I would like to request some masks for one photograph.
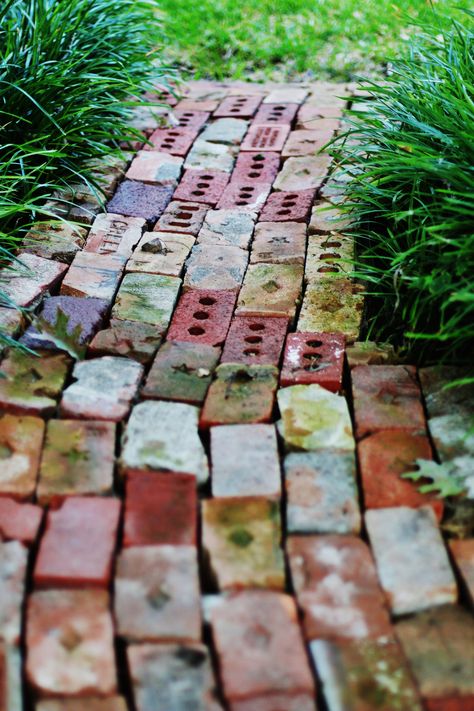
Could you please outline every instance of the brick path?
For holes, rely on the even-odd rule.
[[[52,323],[61,309],[78,332],[88,358],[75,361],[10,309],[1,310],[1,322],[25,344],[41,351],[42,359],[17,351],[3,355],[0,394],[0,711],[31,709],[39,711],[265,711],[468,711],[474,709],[474,625],[469,609],[474,597],[474,539],[447,542],[440,533],[443,503],[400,476],[419,459],[432,459],[434,441],[440,461],[473,454],[460,432],[472,405],[463,389],[442,393],[444,371],[397,365],[390,349],[356,343],[364,301],[360,288],[347,277],[353,245],[337,218],[342,185],[326,182],[331,158],[314,153],[339,129],[345,88],[321,83],[284,87],[194,82],[174,108],[174,121],[166,128],[146,110],[137,111],[137,126],[148,134],[153,145],[137,146],[127,165],[111,162],[101,170],[108,201],[106,215],[88,190],[75,196],[76,208],[52,201],[50,208],[78,219],[84,228],[37,228],[21,254],[31,270],[17,277],[0,272],[0,281],[16,301]]]

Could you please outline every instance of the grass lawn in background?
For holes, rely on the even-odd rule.
[[[410,28],[408,17],[432,19],[434,6],[438,14],[460,15],[458,8],[470,6],[470,0],[412,0],[245,0],[241,2],[228,0],[160,0],[168,46],[166,50],[167,57],[183,69],[190,78],[276,80],[323,78],[346,80],[383,69],[385,60],[411,38],[411,33],[417,30]]]

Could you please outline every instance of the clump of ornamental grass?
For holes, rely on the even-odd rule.
[[[380,340],[393,340],[412,356],[424,361],[441,360],[460,362],[472,359],[474,338],[474,15],[466,12],[464,25],[453,21],[449,29],[421,28],[407,56],[394,62],[392,73],[382,85],[371,84],[363,111],[354,110],[349,118],[349,129],[333,147],[336,160],[348,178],[346,207],[352,214],[357,246],[356,275],[366,283],[369,295],[368,334]]]

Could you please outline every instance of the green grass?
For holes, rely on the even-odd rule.
[[[246,0],[239,2],[232,0],[160,0],[167,43],[167,56],[192,77],[219,79],[229,78],[262,80],[268,78],[279,80],[313,78],[348,80],[357,75],[371,73],[382,68],[386,61],[401,45],[407,44],[413,32],[407,16],[425,19],[433,14],[429,0],[317,0]],[[458,11],[452,8],[469,7],[469,0],[438,0],[436,7],[438,11],[450,14]]]
[[[474,16],[466,13],[462,24],[455,23],[441,34],[432,27],[422,28],[407,57],[394,64],[394,73],[383,86],[374,85],[366,109],[354,116],[348,142],[341,137],[335,154],[344,171],[352,177],[347,189],[348,207],[352,212],[358,249],[357,274],[367,282],[370,295],[370,333],[378,339],[391,338],[425,362],[444,358],[455,361],[472,361],[474,346]]]

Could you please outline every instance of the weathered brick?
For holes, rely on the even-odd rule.
[[[197,244],[192,250],[186,264],[186,273],[183,284],[185,290],[189,289],[210,290],[228,290],[237,291],[242,284],[248,260],[248,254],[238,247]]]
[[[189,130],[199,130],[206,124],[211,115],[211,111],[207,109],[184,109],[177,107],[172,111],[172,118],[177,121],[177,125],[181,128]]]
[[[287,528],[289,532],[306,533],[359,533],[361,524],[356,477],[355,459],[353,454],[327,450],[315,452],[290,453],[285,459],[285,477]]]
[[[212,491],[213,497],[229,497],[264,496],[268,498],[278,498],[281,493],[281,476],[275,427],[271,425],[230,425],[211,428]]]
[[[276,103],[272,104],[264,103],[260,107],[254,118],[253,123],[258,124],[277,124],[282,125],[286,124],[291,125],[298,109],[299,104]]]
[[[107,698],[89,697],[78,699],[68,699],[64,698],[59,700],[48,700],[40,701],[35,707],[35,711],[84,711],[85,707],[89,711],[127,711],[127,706],[124,697],[120,696],[114,696]]]
[[[274,189],[278,191],[297,191],[316,188],[319,188],[326,176],[332,159],[328,154],[321,154],[301,157],[289,158],[284,164],[274,183]]]
[[[393,430],[423,433],[426,427],[425,418],[421,398],[421,393],[414,366],[358,366],[352,370],[352,388],[354,405],[355,429],[358,438],[384,430]]]
[[[447,462],[456,460],[458,466],[472,469],[472,460],[474,456],[474,435],[471,424],[472,420],[472,412],[466,416],[463,412],[455,412],[443,416],[433,417],[428,420],[429,432],[439,459],[443,462]]]
[[[345,398],[330,392],[319,385],[296,385],[279,390],[277,395],[281,418],[278,424],[278,429],[287,449],[306,450],[335,449],[343,451],[352,451],[355,447],[349,410]]]
[[[330,128],[322,128],[317,130],[295,130],[290,133],[282,151],[282,157],[307,156],[314,155],[323,148],[323,146],[329,142],[333,136],[334,131]]]
[[[281,264],[299,264],[304,266],[306,249],[306,228],[304,224],[295,222],[260,222],[256,226],[250,259],[250,263]]]
[[[2,299],[4,303],[8,300],[21,307],[29,307],[36,304],[46,292],[55,288],[59,284],[68,267],[63,263],[40,257],[33,254],[20,252],[16,257],[15,270],[7,266],[0,270],[0,288],[3,293]]]
[[[468,539],[464,540],[449,540],[449,546],[450,552],[468,594],[471,604],[474,605],[474,539]]]
[[[330,201],[324,201],[315,204],[312,210],[311,217],[308,227],[308,232],[310,235],[317,234],[327,234],[333,232],[339,233],[350,226],[351,222],[351,218],[343,212],[340,208],[335,206]],[[284,164],[286,165],[293,159],[290,159]]]
[[[272,183],[277,175],[280,164],[280,156],[278,153],[254,151],[256,152],[242,152],[238,155],[234,170],[232,174],[232,180],[244,181],[250,184],[254,182],[261,183]]]
[[[127,171],[126,175],[127,179],[140,181],[146,183],[175,187],[180,179],[184,158],[172,155],[168,153],[148,150],[140,150],[136,155]]]
[[[97,333],[91,342],[88,349],[88,355],[94,357],[107,355],[127,357],[144,364],[151,362],[161,342],[161,337],[157,331],[156,326],[135,321],[120,320],[112,319],[108,328]]]
[[[46,529],[42,537],[33,575],[34,584],[38,588],[88,588],[93,587],[108,588],[111,579],[113,554],[115,549],[121,505],[118,499],[96,497],[73,497],[66,500],[57,511],[49,511],[46,520]]]
[[[155,232],[145,232],[126,267],[126,272],[133,272],[157,274],[168,276],[180,276],[184,268],[184,264],[196,239],[191,235],[167,232]]]
[[[21,331],[24,325],[24,320],[22,312],[12,308],[0,307],[0,326],[3,335],[9,338],[15,338]],[[6,344],[4,343],[0,343],[0,354],[2,353]]]
[[[265,98],[263,102],[265,104],[281,104],[285,105],[292,104],[302,104],[309,93],[306,89],[302,88],[288,86],[284,88],[277,88],[272,90]]]
[[[428,415],[431,419],[442,416],[458,414],[469,417],[472,412],[472,402],[474,398],[474,384],[469,382],[462,385],[451,386],[452,381],[463,380],[467,374],[464,368],[452,366],[433,366],[420,369],[419,376]]]
[[[53,414],[69,370],[71,359],[63,353],[52,354],[45,351],[32,355],[19,349],[12,349],[1,364],[1,370],[5,377],[0,379],[0,408],[5,411],[17,414],[46,415]]]
[[[359,365],[375,365],[392,364],[396,363],[396,357],[394,349],[391,344],[377,343],[370,341],[360,341],[349,345],[346,349],[346,353],[348,364],[351,369]]]
[[[61,295],[80,297],[89,297],[102,299],[108,302],[112,301],[116,291],[127,260],[123,255],[101,254],[90,252],[78,252],[75,257],[63,281],[60,292]]]
[[[205,170],[187,169],[180,183],[173,196],[174,200],[193,201],[199,203],[204,203],[213,206],[217,204],[223,193],[229,180],[229,176],[227,172],[223,171],[207,171]]]
[[[354,268],[354,242],[352,237],[346,237],[335,233],[328,235],[310,235],[308,239],[308,246],[305,269],[305,278],[307,282],[311,284],[322,279],[333,278],[334,275],[345,276],[349,276]]]
[[[35,592],[28,598],[26,636],[27,651],[26,672],[29,682],[40,696],[84,696],[91,695],[108,696],[117,692],[112,619],[109,610],[109,595],[103,590],[49,590]]]
[[[213,113],[217,108],[219,104],[219,100],[210,99],[206,100],[194,100],[186,97],[181,99],[175,107],[176,111],[189,112],[204,112]]]
[[[282,387],[299,384],[317,384],[333,392],[341,392],[342,386],[345,346],[345,339],[342,334],[330,333],[288,333],[285,347],[283,364],[280,379],[280,383]]]
[[[219,590],[250,588],[264,588],[278,590],[283,590],[285,585],[285,577],[283,553],[280,547],[281,527],[278,502],[273,502],[261,497],[235,497],[204,500],[202,504],[202,543],[208,559],[211,576]]]
[[[220,143],[215,143],[198,138],[194,143],[192,148],[189,153],[185,162],[185,169],[214,170],[224,171],[228,173],[232,171],[234,163],[234,155],[235,151],[234,147]]]
[[[289,536],[287,545],[291,577],[299,605],[303,612],[303,624],[306,638],[346,642],[350,640],[375,639],[392,636],[390,620],[383,593],[380,587],[370,549],[359,537],[342,535],[321,535],[317,536]]]
[[[268,422],[271,420],[277,383],[277,369],[271,366],[249,366],[225,364],[218,367],[216,371],[216,379],[210,386],[201,415],[200,425],[204,428],[221,424],[244,424]]]
[[[110,356],[104,356],[93,360],[78,362],[74,365],[73,376],[74,382],[66,388],[63,394],[60,406],[62,416],[78,419],[90,419],[119,421],[127,416],[132,400],[136,395],[143,372],[143,368],[139,363],[122,358]]]
[[[468,711],[474,707],[474,658],[472,652],[474,645],[474,626],[472,615],[461,607],[449,605],[401,620],[396,624],[396,631],[422,697],[427,711]]]
[[[44,423],[41,418],[27,416],[21,417],[5,414],[0,417],[0,454],[2,465],[0,471],[0,496],[9,495],[21,500],[31,498],[35,490],[44,432]]]
[[[41,507],[27,503],[19,503],[10,497],[0,496],[0,539],[9,540],[16,540],[26,545],[30,545],[35,543],[42,520],[43,514],[43,510]]]
[[[133,688],[136,711],[155,711],[159,709],[181,709],[213,711],[223,711],[216,700],[216,693],[211,661],[207,647],[200,644],[142,644],[130,645],[126,650]]]
[[[22,244],[22,249],[25,253],[29,253],[44,258],[66,263],[70,263],[78,251],[83,247],[87,233],[86,229],[77,225],[70,224],[59,221],[52,221],[35,223],[25,237]]]
[[[290,130],[288,125],[284,124],[277,124],[271,123],[267,124],[263,123],[259,124],[253,121],[241,146],[241,152],[281,152]]]
[[[291,698],[296,696],[314,698],[315,689],[298,623],[296,607],[291,597],[270,591],[245,591],[224,599],[212,611],[211,620],[213,635],[218,654],[225,697],[231,704],[253,700],[258,703],[259,699],[274,695],[281,701],[272,708],[290,709]],[[298,709],[305,711],[307,707],[302,705]],[[256,708],[249,705],[247,709]]]
[[[204,400],[212,378],[212,374],[220,357],[220,349],[208,345],[190,342],[168,341],[160,349],[154,361],[141,394],[145,398],[179,401],[197,405],[201,404]]]
[[[337,278],[315,281],[306,289],[298,321],[297,330],[304,332],[340,332],[345,336],[348,343],[357,340],[361,326],[364,301],[364,289],[361,285],[337,276]]]
[[[113,485],[115,438],[115,425],[110,422],[67,420],[50,420],[47,427],[46,439],[41,464],[38,488],[38,498],[41,503],[46,503],[74,495],[100,495],[110,493]],[[101,382],[101,387],[105,388],[105,383]]]
[[[281,353],[286,335],[288,324],[285,318],[263,318],[256,316],[236,316],[232,322],[226,340],[221,363],[239,363],[247,365],[273,365],[278,367]]]
[[[444,508],[442,500],[433,495],[420,493],[416,484],[402,478],[403,474],[416,470],[416,459],[433,459],[429,440],[426,436],[410,432],[402,432],[388,430],[371,435],[359,442],[357,448],[365,505],[366,509],[388,508],[398,506],[406,506],[416,508],[426,505],[431,506],[438,519],[441,520]]]
[[[118,635],[131,642],[150,642],[161,641],[186,642],[199,641],[201,634],[201,612],[197,557],[197,552],[195,546],[181,546],[162,545],[158,546],[141,546],[127,549],[118,556],[115,580],[115,615]]]
[[[192,474],[196,477],[198,485],[204,483],[209,475],[207,458],[198,433],[198,408],[184,403],[157,402],[149,401],[136,405],[133,409],[126,428],[122,452],[122,467],[127,468],[138,468],[164,470],[172,472],[182,472]]]
[[[213,114],[214,118],[232,117],[245,118],[250,118],[254,115],[262,100],[262,96],[258,95],[243,95],[241,96],[230,96],[223,100]]]
[[[52,326],[58,321],[60,311],[67,316],[67,333],[71,334],[78,329],[79,333],[73,340],[79,345],[86,345],[100,327],[108,309],[108,301],[101,299],[64,296],[46,298],[43,302],[39,316],[27,330],[20,340],[25,346],[32,349],[63,350],[61,342],[51,340],[48,333],[43,330],[43,322]]]
[[[144,219],[139,217],[126,217],[121,215],[110,213],[102,213],[97,216],[92,224],[84,250],[88,252],[92,252],[100,254],[119,254],[128,258],[138,243],[145,228],[146,224]]]
[[[154,131],[149,138],[150,144],[146,145],[144,150],[149,151],[157,151],[183,157],[187,154],[199,132],[197,129],[171,128],[159,128]]]
[[[0,538],[0,640],[13,645],[18,645],[20,640],[22,611],[27,565],[28,551],[19,541],[2,542]]]
[[[196,478],[189,474],[170,473],[153,471],[128,470],[126,474],[126,492],[123,543],[123,547],[140,546],[183,545],[187,546],[196,545],[197,512]]]
[[[303,269],[301,265],[289,264],[250,264],[247,270],[243,285],[239,296],[236,314],[250,316],[280,316],[293,319],[301,294],[303,274]]]
[[[201,140],[213,143],[222,144],[236,145],[240,144],[247,131],[248,122],[241,119],[231,118],[220,118],[207,126],[200,137]]]
[[[231,291],[191,289],[181,295],[168,331],[168,340],[188,342],[213,346],[218,346],[224,343],[231,320],[236,300],[236,293]]]
[[[173,186],[167,186],[157,185],[129,180],[124,180],[119,186],[114,196],[107,204],[107,212],[114,213],[126,216],[143,218],[149,223],[155,223],[162,214],[170,201],[173,193]]]
[[[205,205],[193,202],[177,201],[172,201],[155,226],[154,232],[167,232],[188,234],[196,237],[201,228],[206,214],[209,208]]]
[[[182,281],[178,277],[141,273],[130,273],[125,276],[120,286],[112,312],[112,317],[116,319],[151,324],[157,327],[158,334],[162,335],[169,325]]]
[[[297,117],[296,128],[300,129],[326,131],[333,134],[340,128],[340,122],[336,114],[332,117],[322,116],[320,110],[317,105],[310,104],[301,106],[298,112]],[[328,113],[324,108],[322,113]]]
[[[315,711],[315,702],[312,694],[296,692],[288,694],[284,692],[280,693],[271,694],[261,697],[235,701],[231,702],[229,706],[230,711],[274,711],[274,709],[283,709],[286,711]]]
[[[284,192],[283,191],[272,193],[268,199],[261,213],[261,221],[273,222],[284,221],[307,222],[309,218],[315,194],[314,189],[296,191]]]
[[[231,209],[235,208],[247,212],[258,213],[263,206],[270,192],[271,184],[262,182],[255,182],[243,180],[233,179],[226,188],[221,197],[217,205],[218,209]]]
[[[370,510],[365,514],[365,521],[376,562],[379,577],[394,615],[408,614],[436,606],[457,602],[457,586],[433,510],[429,507],[414,509],[407,507]]]
[[[328,711],[338,711],[343,708],[350,708],[356,711],[378,711],[382,709],[389,711],[422,711],[422,706],[417,689],[413,682],[411,673],[404,657],[397,643],[391,639],[383,638],[379,640],[367,640],[341,644],[316,639],[310,646],[312,657],[322,684],[323,696],[326,702]]]
[[[9,711],[23,711],[22,659],[20,650],[17,647],[3,643],[0,639],[0,703],[2,710]]]
[[[243,212],[238,209],[218,210],[211,210],[207,213],[202,227],[198,235],[198,244],[239,247],[243,249],[248,249],[253,232],[256,214],[251,212]]]

